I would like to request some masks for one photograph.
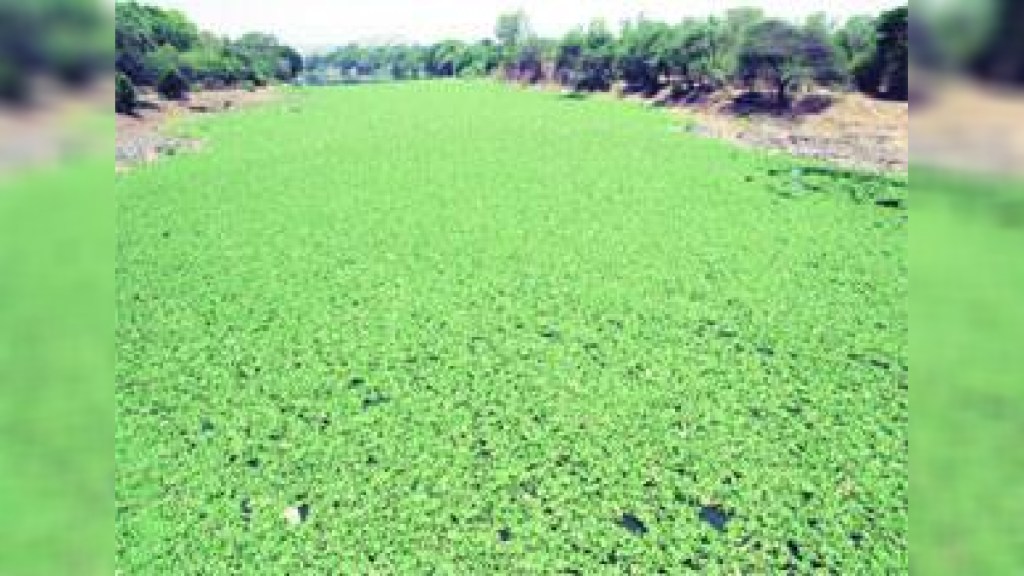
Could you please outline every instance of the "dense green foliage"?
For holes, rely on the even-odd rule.
[[[1020,384],[1024,366],[1019,343],[1024,341],[1024,310],[1019,301],[1024,289],[1024,260],[1020,256],[1024,240],[1024,187],[1019,180],[920,169],[913,172],[915,200],[913,231],[909,246],[914,294],[911,307],[913,372],[911,390],[913,408],[911,486],[914,513],[911,519],[913,571],[938,576],[969,574],[1015,574],[1024,564],[1024,548],[1020,544],[1024,491],[1019,454],[1021,415],[1024,411],[1024,388]],[[981,504],[994,513],[982,517],[971,513]]]
[[[177,156],[117,177],[116,549],[120,573],[167,574],[198,566],[204,574],[411,574],[902,573],[907,571],[907,211],[879,206],[871,199],[906,196],[906,182],[836,170],[678,133],[670,114],[611,101],[514,90],[495,83],[424,82],[313,90],[278,106],[209,119],[192,129],[209,144],[202,154]],[[288,526],[281,512],[299,504],[307,515],[300,526]]]
[[[109,19],[100,3],[90,0],[36,0],[32,1],[0,1],[0,102],[28,102],[33,96],[33,78],[40,76],[52,78],[65,87],[78,88],[109,74],[111,58]]]
[[[188,84],[177,68],[169,67],[162,72],[159,77],[156,84],[156,88],[159,94],[165,98],[174,100],[183,98],[188,93]]]
[[[909,95],[909,12],[905,7],[884,13],[878,20],[873,52],[870,56],[859,61],[855,71],[857,82],[861,89],[877,95],[905,101]]]
[[[384,78],[402,80],[435,77],[474,77],[490,75],[498,68],[501,61],[501,47],[489,38],[473,43],[467,43],[457,40],[447,40],[428,46],[410,45],[362,46],[350,43],[327,54],[310,56],[305,62],[306,72],[303,78],[311,85],[330,81],[328,71],[335,71],[338,80],[345,81],[365,80],[371,78]]]
[[[113,394],[114,283],[113,278],[114,210],[109,143],[113,137],[113,118],[107,113],[90,111],[73,135],[98,145],[94,148],[79,147],[66,154],[59,164],[12,172],[4,165],[0,179],[0,446],[0,547],[0,575],[109,575],[114,573],[112,542],[114,527]],[[5,147],[16,136],[1,131]]]
[[[590,90],[608,90],[612,81],[612,66],[615,56],[615,38],[604,23],[596,20],[586,29],[577,29],[570,32],[559,45],[557,55],[556,67],[566,75],[562,82],[577,89]]]
[[[256,32],[246,34],[233,41],[202,31],[181,12],[143,5],[133,1],[120,1],[116,4],[115,33],[116,66],[135,86],[146,85],[158,87],[166,79],[173,84],[173,92],[177,92],[179,77],[186,90],[193,85],[214,88],[237,85],[247,82],[262,85],[273,80],[288,81],[296,77],[302,70],[302,58],[295,49],[281,44],[274,36]]]
[[[835,50],[829,43],[826,32],[817,33],[799,28],[782,20],[764,20],[750,27],[737,53],[737,72],[745,85],[751,86],[757,80],[766,81],[775,88],[777,100],[780,104],[786,105],[789,91],[810,80],[822,85],[835,84],[843,80],[842,72],[838,71]]]
[[[859,86],[867,92],[905,98],[904,91],[887,88],[906,84],[906,10],[887,12],[878,19],[859,15],[838,26],[822,14],[814,14],[799,25],[769,18],[758,8],[738,8],[704,19],[689,18],[675,25],[643,18],[625,22],[616,35],[603,21],[576,28],[557,40],[536,36],[525,13],[519,11],[498,16],[493,37],[471,44],[449,40],[426,46],[361,46],[353,44],[308,60],[311,83],[326,82],[327,70],[337,70],[342,79],[352,81],[371,77],[400,79],[454,76],[476,76],[500,72],[505,79],[523,82],[554,81],[575,89],[589,91],[608,90],[616,79],[623,82],[625,90],[652,95],[669,86],[677,96],[697,96],[728,84],[769,86],[782,103],[793,89],[813,84],[836,87]]]
[[[137,106],[137,94],[135,88],[127,77],[121,73],[117,73],[115,81],[115,112],[121,114],[130,114],[134,112]]]
[[[992,2],[991,20],[988,26],[984,27],[983,41],[979,47],[969,53],[968,66],[977,74],[985,78],[1019,85],[1024,83],[1024,37],[1021,33],[1021,25],[1024,21],[1024,3],[1014,0],[996,0]]]
[[[990,0],[982,2],[938,2],[924,4],[909,21],[914,48],[910,56],[920,69],[945,72],[966,71],[980,79],[1018,85],[1024,81],[1024,38],[1020,28],[1024,18],[1024,4],[1016,0]]]
[[[642,19],[634,23],[627,22],[624,27],[616,51],[616,57],[614,64],[623,80],[630,88],[650,94],[656,92],[661,85],[661,78],[667,72],[669,65],[669,53],[674,47],[673,29],[666,24]]]

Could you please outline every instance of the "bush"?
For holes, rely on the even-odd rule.
[[[23,103],[28,100],[29,92],[28,83],[24,71],[16,68],[7,62],[0,55],[0,102],[7,103]]]
[[[156,86],[157,90],[164,98],[176,100],[184,98],[188,90],[188,84],[177,68],[171,68],[164,71],[159,78]]]
[[[852,67],[852,74],[856,88],[861,91],[871,95],[877,95],[882,79],[882,73],[880,65],[874,55],[869,55],[858,59]]]
[[[116,75],[115,98],[115,111],[120,114],[129,114],[133,113],[137,105],[137,94],[134,86],[126,75],[119,73]]]

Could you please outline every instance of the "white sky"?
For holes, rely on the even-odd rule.
[[[839,20],[854,14],[876,14],[885,9],[906,4],[906,0],[551,0],[142,0],[146,3],[182,10],[203,29],[234,37],[249,31],[261,31],[275,34],[283,41],[304,51],[320,49],[356,41],[384,41],[431,42],[446,38],[473,40],[491,36],[498,14],[520,8],[526,11],[536,32],[546,36],[559,36],[574,26],[602,17],[612,26],[641,13],[653,19],[675,22],[686,16],[706,16],[739,6],[758,6],[768,14],[796,20],[812,12],[824,11]]]

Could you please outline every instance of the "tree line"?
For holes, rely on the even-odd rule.
[[[786,105],[795,89],[808,85],[853,88],[884,98],[906,99],[908,94],[908,9],[903,7],[876,16],[857,16],[839,24],[829,20],[825,14],[815,14],[800,24],[769,17],[759,8],[738,8],[710,18],[688,18],[674,25],[641,17],[625,23],[616,31],[600,20],[573,29],[559,39],[545,38],[534,33],[527,15],[521,11],[499,15],[493,37],[469,43],[451,39],[428,45],[343,46],[329,53],[307,58],[305,79],[310,83],[371,78],[406,79],[437,77],[497,75],[511,81],[527,83],[554,82],[578,91],[605,91],[618,81],[626,91],[653,95],[667,88],[679,98],[714,91],[727,85],[770,86],[779,104]]]
[[[273,35],[257,32],[248,33],[235,40],[202,31],[181,12],[142,4],[132,1],[119,1],[115,8],[115,66],[117,71],[115,108],[121,113],[132,112],[136,103],[135,87],[152,86],[165,98],[178,99],[194,88],[214,89],[234,86],[257,87],[276,81],[291,81],[302,71],[303,59],[295,49],[281,43]]]
[[[40,93],[48,93],[54,88],[73,91],[87,88],[100,79],[109,78],[112,59],[109,16],[100,3],[90,0],[63,0],[59,1],[0,1],[0,105],[30,105],[37,100]]]

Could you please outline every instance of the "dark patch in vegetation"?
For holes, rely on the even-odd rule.
[[[787,540],[786,544],[787,550],[792,558],[798,561],[802,560],[802,556],[800,547],[798,543],[793,540]]]
[[[648,532],[648,529],[644,522],[632,513],[625,513],[617,523],[635,536],[642,536]]]
[[[723,508],[717,505],[708,505],[700,508],[698,512],[698,518],[720,532],[725,530],[728,522],[730,521],[731,517]]]
[[[550,340],[556,340],[560,339],[560,333],[556,327],[549,326],[541,331],[540,335],[544,338]]]
[[[589,98],[589,94],[582,91],[572,90],[572,91],[561,94],[561,98],[568,100],[585,100]]]
[[[821,114],[828,110],[835,102],[835,98],[829,94],[810,94],[796,100],[793,104],[790,111],[793,115],[798,116]]]
[[[370,409],[384,404],[390,402],[391,398],[379,391],[372,391],[362,399],[362,408],[365,412]]]
[[[134,114],[138,103],[138,99],[136,89],[131,83],[127,76],[121,73],[117,73],[115,81],[115,112],[119,114]]]
[[[188,91],[188,85],[185,79],[177,69],[170,68],[163,71],[158,78],[156,85],[156,90],[160,95],[169,100],[179,100],[183,99]]]
[[[893,194],[906,195],[908,183],[899,179],[860,171],[817,166],[797,166],[786,169],[771,169],[766,172],[773,180],[769,186],[778,196],[788,199],[798,199],[814,194],[844,194],[857,204],[872,201],[875,205],[887,207],[902,208],[906,201],[902,198],[893,196]]]
[[[905,202],[901,199],[885,198],[876,200],[875,203],[878,206],[888,208],[901,209],[905,208]]]

